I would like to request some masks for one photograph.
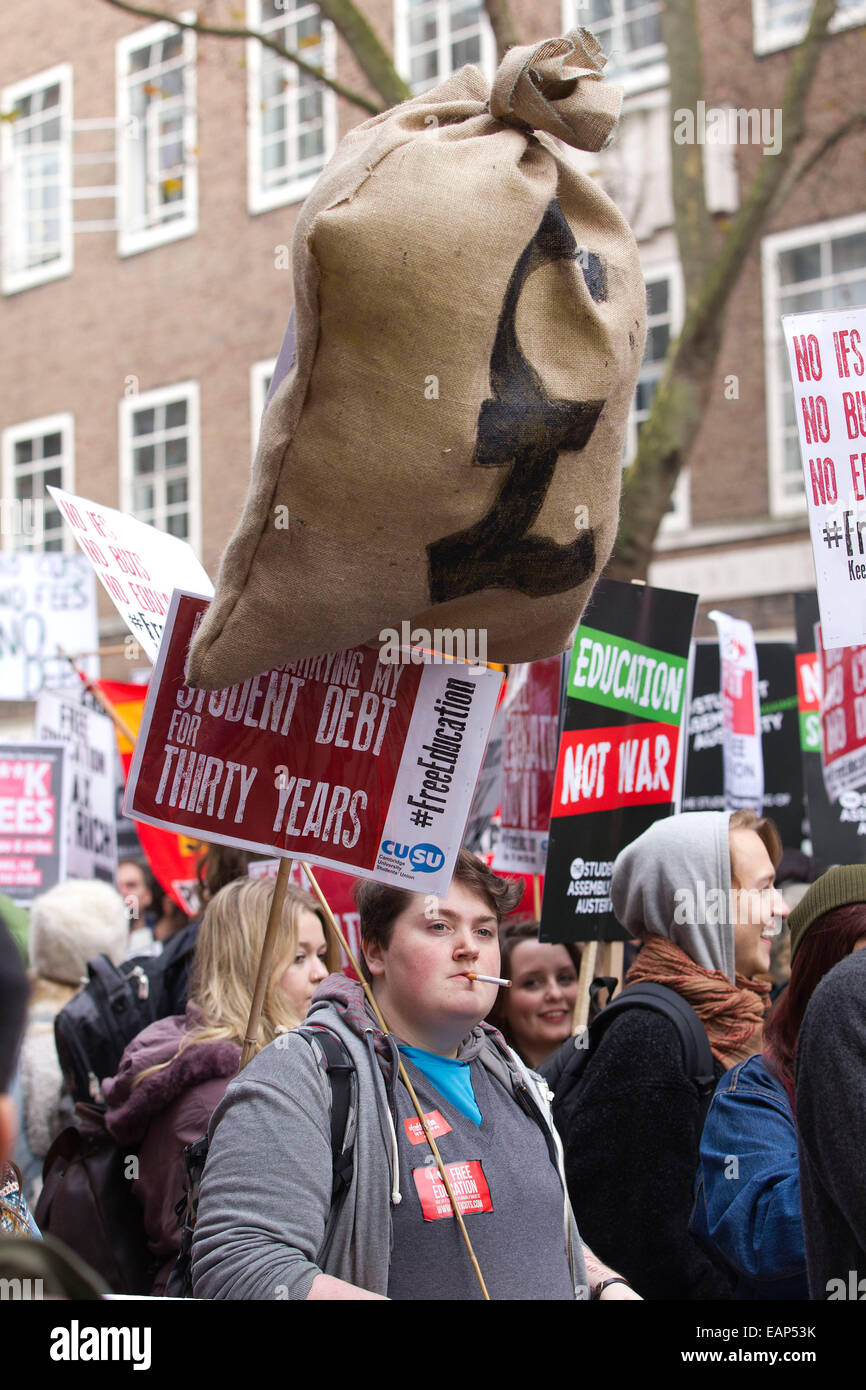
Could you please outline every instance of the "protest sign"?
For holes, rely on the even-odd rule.
[[[613,862],[618,852],[657,820],[678,808],[682,771],[682,728],[687,702],[688,657],[697,599],[695,595],[602,579],[596,587],[570,654],[564,723],[555,776],[540,937],[544,941],[619,941],[627,936],[613,916],[609,893]]]
[[[748,809],[757,810],[762,804],[764,784],[758,689],[758,669],[753,630],[748,622],[732,618],[717,609],[707,615],[717,625],[721,663],[721,688],[723,723],[723,765],[725,804],[726,810]]]
[[[859,787],[841,791],[836,802],[832,803],[827,795],[822,765],[820,704],[821,682],[821,659],[815,648],[815,629],[818,622],[818,599],[813,590],[795,594],[795,612],[797,639],[798,693],[801,735],[801,753],[814,871],[818,875],[834,864],[866,862],[866,781]]]
[[[104,714],[85,707],[78,690],[70,693],[42,692],[37,703],[35,730],[37,738],[65,743],[68,747],[67,770],[67,794],[63,815],[67,830],[67,871],[70,877],[102,880],[114,884],[117,858],[115,827],[115,741],[112,723]]]
[[[68,687],[70,678],[68,663],[58,656],[58,644],[69,652],[94,652],[98,646],[96,588],[91,568],[82,556],[57,553],[8,552],[0,554],[0,700],[35,700],[41,690]],[[99,673],[96,657],[82,661],[89,675]]]
[[[127,821],[125,815],[118,823],[131,825],[136,833],[135,842],[128,850],[119,846],[119,855],[130,854],[135,858],[144,853],[156,878],[162,887],[188,915],[195,916],[200,909],[198,886],[198,868],[204,847],[199,841],[138,822]],[[101,680],[95,683],[117,712],[132,734],[137,735],[141,723],[148,690],[147,684],[140,684]],[[125,784],[132,760],[133,745],[115,726],[116,739]]]
[[[476,787],[464,836],[464,846],[471,851],[478,852],[481,847],[482,839],[501,803],[502,791],[503,737],[505,719],[501,703],[495,716],[481,770]]]
[[[860,308],[783,316],[782,323],[789,356],[823,634],[825,650],[866,643],[866,510],[866,366],[863,341],[866,336],[866,308]]]
[[[376,648],[364,646],[292,663],[220,691],[194,690],[184,682],[187,649],[208,605],[206,598],[174,593],[130,773],[125,810],[139,821],[263,853],[286,855],[419,892],[447,893],[502,682],[502,673],[460,664],[385,663]]]
[[[835,802],[841,792],[852,790],[866,784],[866,646],[860,645],[826,650],[822,640],[822,627],[820,623],[815,628],[816,645],[821,675],[821,747],[824,781],[829,801]]]
[[[802,840],[803,786],[799,755],[799,722],[794,651],[792,643],[757,641],[757,649],[762,753],[765,784],[761,812],[775,821],[784,845],[798,849]],[[688,722],[688,746],[682,811],[726,810],[722,758],[723,729],[719,645],[715,640],[696,642],[694,652],[694,671]]]
[[[360,919],[353,895],[353,886],[356,880],[351,875],[318,867],[316,874],[318,884],[333,914],[356,957],[360,959]],[[248,867],[248,876],[252,879],[266,877],[276,879],[281,859],[252,860]],[[289,879],[298,887],[312,894],[312,886],[300,862],[292,862]],[[355,974],[348,963],[345,968],[349,974]]]
[[[501,824],[493,861],[494,870],[516,873],[544,874],[554,778],[557,764],[562,657],[557,657],[511,667],[503,703],[504,723],[504,743]]]
[[[35,897],[64,879],[66,872],[66,838],[63,832],[63,813],[67,748],[61,743],[30,742],[0,744],[0,891],[19,904],[28,906]]]
[[[176,587],[211,596],[214,588],[188,542],[139,521],[132,516],[50,486],[49,491],[116,608],[150,660],[154,662],[159,647],[172,590]]]

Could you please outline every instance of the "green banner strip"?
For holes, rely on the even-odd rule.
[[[571,656],[568,685],[568,695],[605,707],[630,713],[637,717],[680,726],[686,685],[687,659],[645,646],[626,639],[582,625],[578,628]]]
[[[801,751],[820,752],[821,748],[821,726],[819,713],[813,711],[800,712],[799,716],[800,738]]]

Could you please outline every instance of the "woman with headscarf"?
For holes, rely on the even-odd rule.
[[[823,977],[846,956],[866,946],[866,865],[834,867],[813,883],[790,915],[791,978],[763,1029],[763,1049],[733,1067],[718,1083],[703,1129],[692,1231],[729,1265],[738,1280],[734,1297],[740,1299],[805,1299],[809,1297],[800,1195],[797,1132],[794,1114],[795,1063],[800,1029],[810,998]]]
[[[589,1057],[563,1137],[570,1196],[583,1239],[646,1299],[713,1299],[730,1297],[732,1281],[727,1270],[704,1250],[688,1230],[704,1104],[699,1087],[687,1067],[677,1026],[666,1016],[649,1008],[633,1007],[614,1019]],[[707,1032],[717,1077],[759,1048],[770,983],[755,977],[767,971],[774,916],[787,916],[787,907],[773,886],[781,849],[776,828],[750,811],[689,813],[656,822],[617,857],[610,892],[616,916],[630,937],[640,937],[643,945],[627,977],[628,983],[651,982],[667,986],[690,1005]]]

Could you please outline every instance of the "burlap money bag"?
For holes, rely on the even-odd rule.
[[[574,168],[562,143],[596,151],[608,140],[620,110],[621,90],[604,84],[599,44],[583,30],[506,54],[490,90],[480,71],[468,66],[438,87],[362,124],[345,137],[301,210],[291,248],[298,355],[267,406],[243,515],[223,557],[214,600],[191,648],[187,678],[201,688],[224,687],[284,662],[373,640],[406,621],[425,629],[485,631],[489,661],[526,662],[564,650],[615,537],[625,423],[644,346],[645,292],[634,236],[609,197]]]

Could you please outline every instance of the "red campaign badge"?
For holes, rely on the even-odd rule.
[[[432,1135],[436,1137],[451,1132],[452,1128],[438,1110],[425,1113],[425,1119]],[[420,1120],[416,1117],[404,1119],[404,1126],[408,1140],[413,1146],[427,1141]]]
[[[489,1189],[479,1159],[444,1165],[462,1215],[492,1211],[493,1207]],[[420,1200],[425,1221],[431,1221],[450,1217],[454,1214],[448,1194],[437,1166],[432,1166],[413,1169],[413,1177]]]

